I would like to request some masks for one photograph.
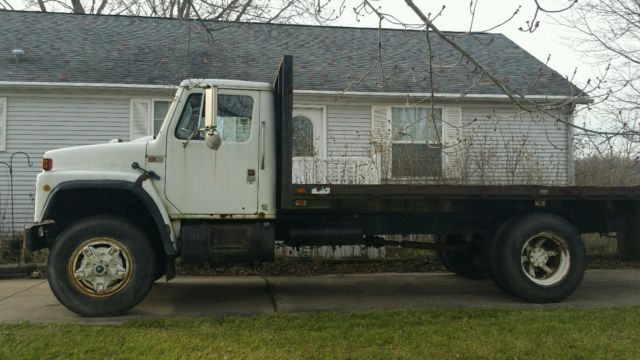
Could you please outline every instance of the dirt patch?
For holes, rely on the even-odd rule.
[[[360,273],[378,273],[389,272],[402,273],[425,272],[443,272],[447,271],[435,256],[428,256],[417,258],[381,259],[380,260],[354,259],[335,260],[321,259],[279,258],[274,262],[257,267],[239,265],[229,266],[183,265],[178,267],[178,275],[212,276],[303,276]],[[587,269],[640,269],[640,261],[626,261],[609,257],[589,256]]]
[[[183,265],[179,267],[178,274],[183,275],[226,276],[258,275],[277,276],[300,276],[359,273],[404,272],[441,272],[446,271],[436,257],[425,257],[424,258],[402,259],[386,259],[378,260],[358,259],[336,260],[315,259],[281,258],[272,263],[268,263],[258,267],[236,265],[225,267],[212,267],[205,265]]]

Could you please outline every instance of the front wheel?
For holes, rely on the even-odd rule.
[[[66,307],[72,311],[83,316],[109,316],[122,314],[138,304],[148,293],[154,280],[156,267],[153,249],[145,236],[137,227],[123,219],[112,216],[96,216],[81,220],[67,228],[56,240],[50,251],[48,261],[48,278],[51,289],[58,300]]]
[[[586,251],[580,235],[576,228],[561,217],[551,214],[532,214],[513,219],[500,235],[492,248],[491,264],[494,280],[499,287],[530,302],[544,303],[561,301],[574,292],[582,280],[586,266]]]

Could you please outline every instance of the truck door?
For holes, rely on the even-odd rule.
[[[217,127],[222,135],[222,146],[217,150],[211,150],[206,146],[202,133],[198,133],[196,129],[204,127],[203,92],[195,91],[185,96],[185,103],[175,126],[169,128],[174,130],[168,134],[167,144],[165,196],[184,215],[236,215],[257,214],[258,202],[259,128],[259,91],[229,90],[220,89],[218,99]]]

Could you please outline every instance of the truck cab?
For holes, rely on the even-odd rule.
[[[170,217],[176,219],[213,218],[231,218],[254,219],[275,218],[275,196],[273,191],[275,175],[273,100],[271,84],[238,81],[188,80],[181,84],[180,89],[158,136],[147,144],[145,167],[160,176],[160,180],[154,182],[154,186],[163,199]],[[208,147],[205,140],[205,122],[205,98],[204,89],[216,89],[217,97],[216,101],[217,113],[215,125],[221,139],[221,146],[214,150]]]
[[[124,284],[136,280],[134,267],[146,267],[148,271],[140,275],[147,287],[162,274],[172,277],[174,259],[180,253],[184,262],[251,262],[273,260],[273,228],[269,220],[275,219],[275,151],[274,96],[271,84],[242,81],[192,79],[181,83],[158,135],[125,142],[116,139],[110,143],[53,150],[44,155],[44,171],[38,175],[36,183],[35,226],[27,229],[26,238],[31,251],[51,246],[50,269],[52,288],[63,303],[75,311],[85,315],[97,314],[94,307],[78,305],[77,296],[65,297],[70,291],[99,298],[130,297]],[[69,248],[59,249],[56,244],[67,244],[78,238],[77,227],[92,234],[96,228],[105,230]],[[115,239],[123,236],[142,239],[138,244],[125,244]],[[101,315],[121,312],[111,308],[106,312],[98,310]],[[183,234],[194,241],[182,242]],[[56,264],[66,267],[66,271],[56,268]]]

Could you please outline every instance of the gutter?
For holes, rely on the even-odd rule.
[[[433,95],[429,93],[383,92],[366,92],[348,91],[344,92],[336,91],[306,90],[294,90],[294,94],[299,95],[312,95],[329,96],[334,98],[338,97],[369,98],[386,99],[394,98],[398,99],[417,98],[429,98]],[[470,94],[464,95],[453,93],[434,93],[433,96],[437,100],[462,101],[504,101],[513,102],[506,94]],[[577,104],[589,104],[594,102],[593,98],[585,97],[575,97],[555,95],[531,95],[520,99],[528,101],[541,102],[571,101]]]
[[[39,82],[17,81],[0,81],[0,87],[17,88],[62,88],[85,89],[97,88],[102,89],[133,89],[156,90],[164,90],[177,89],[179,86],[171,85],[156,85],[134,84],[101,83],[77,83],[55,82]]]
[[[116,83],[94,83],[50,82],[6,81],[0,81],[0,87],[15,88],[57,88],[80,89],[108,89],[112,90],[127,89],[133,90],[137,89],[144,90],[176,90],[179,86],[173,85],[120,84]],[[303,90],[294,90],[294,95],[312,95],[331,98],[342,97],[369,99],[396,99],[419,98],[429,98],[433,94],[429,93],[384,92],[368,92],[348,91],[344,92],[336,91],[314,90]],[[511,100],[506,94],[472,94],[462,95],[454,93],[434,93],[433,96],[438,100],[459,101],[492,101],[511,102]],[[589,104],[594,102],[593,98],[585,97],[571,97],[555,95],[530,95],[522,99],[537,102],[545,102],[570,101],[576,104]]]

